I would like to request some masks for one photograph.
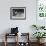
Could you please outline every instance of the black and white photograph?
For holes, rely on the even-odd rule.
[[[17,20],[22,20],[26,19],[26,8],[24,7],[11,7],[10,10],[10,19]]]

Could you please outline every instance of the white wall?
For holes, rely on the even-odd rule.
[[[0,34],[5,33],[3,32],[8,32],[10,30],[6,30],[12,27],[17,27],[15,26],[19,27],[19,31],[22,32],[30,32],[31,37],[32,36],[32,32],[33,32],[30,26],[33,24],[36,24],[36,0],[0,0]],[[26,7],[26,20],[10,20],[10,7]]]

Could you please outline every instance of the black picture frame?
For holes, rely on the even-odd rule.
[[[10,10],[10,19],[13,20],[25,20],[26,18],[26,7],[11,7]]]

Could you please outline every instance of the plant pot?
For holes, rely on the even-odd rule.
[[[37,43],[40,43],[40,39],[37,39]]]
[[[40,43],[44,43],[44,40],[46,39],[40,39]]]
[[[43,43],[45,39],[39,39],[36,41],[40,44]]]

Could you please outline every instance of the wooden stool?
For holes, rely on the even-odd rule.
[[[17,39],[14,40],[17,40],[16,42],[17,44],[14,46],[18,46],[18,38],[18,33],[13,34],[7,33],[5,35],[5,39],[4,43],[5,41],[5,46],[7,46],[8,43],[7,40],[8,37],[6,36],[17,36]]]
[[[29,35],[29,33],[21,33],[23,35],[20,35],[24,37],[25,35],[27,40],[26,42],[26,46],[30,46]]]

